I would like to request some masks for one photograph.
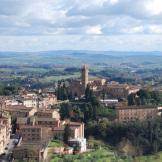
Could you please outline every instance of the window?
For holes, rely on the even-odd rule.
[[[30,130],[33,132],[35,132],[35,129]]]

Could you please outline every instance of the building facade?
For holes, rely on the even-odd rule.
[[[4,152],[5,147],[7,142],[6,137],[6,127],[4,125],[0,125],[0,154],[3,154]]]
[[[117,118],[119,122],[123,122],[136,121],[141,120],[139,121],[146,120],[154,118],[158,115],[158,109],[157,107],[143,106],[124,106],[122,107],[117,107],[116,112],[117,110]]]
[[[70,84],[69,88],[70,92],[71,93],[73,97],[77,97],[82,98],[80,97],[84,96],[87,85],[89,86],[92,91],[93,89],[94,94],[99,97],[102,98],[104,94],[105,98],[112,99],[126,99],[130,93],[135,93],[140,90],[140,86],[137,86],[125,84],[120,84],[117,82],[112,82],[114,81],[109,82],[105,79],[101,79],[89,80],[88,77],[88,66],[86,65],[84,65],[81,72],[81,80],[73,80]]]
[[[32,126],[33,125],[23,125],[19,128],[18,133],[22,138],[22,141],[25,142],[44,142],[49,141],[49,138],[50,140],[52,136],[51,132],[51,129],[49,128],[36,125]]]
[[[11,130],[11,118],[9,114],[5,113],[2,113],[1,111],[0,116],[0,153],[1,155],[4,151],[4,149],[9,142],[10,138]]]

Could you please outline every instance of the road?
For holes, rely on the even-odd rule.
[[[5,151],[5,155],[1,155],[0,158],[0,162],[11,162],[12,160],[12,153],[15,146],[15,143],[19,140],[14,138],[13,138],[11,139],[10,139],[9,143],[6,147],[7,149]]]

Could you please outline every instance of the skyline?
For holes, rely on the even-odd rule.
[[[162,0],[93,0],[92,2],[88,2],[85,0],[41,0],[1,0],[0,11],[0,51],[31,51],[66,50],[83,50],[106,51],[162,51]]]

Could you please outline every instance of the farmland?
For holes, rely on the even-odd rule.
[[[90,70],[90,78],[106,78],[106,79],[118,81],[122,83],[130,83],[137,84],[135,83],[149,84],[153,81],[161,85],[162,81],[161,75],[156,75],[158,70],[158,74],[162,74],[162,56],[160,52],[152,52],[148,53],[144,52],[107,52],[85,51],[49,51],[45,52],[26,53],[22,52],[0,52],[0,84],[19,84],[25,86],[30,84],[31,86],[35,87],[35,83],[39,83],[38,87],[51,85],[55,82],[62,79],[80,78],[80,69],[83,64],[89,64]]]

